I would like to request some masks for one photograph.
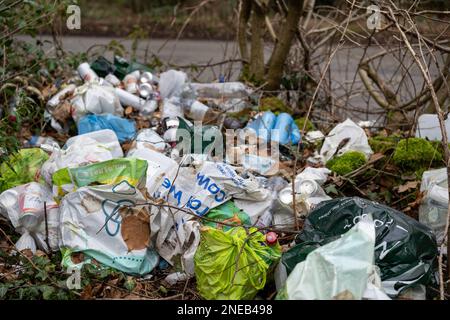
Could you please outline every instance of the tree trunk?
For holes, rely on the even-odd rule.
[[[251,0],[241,0],[240,3],[238,28],[237,37],[240,54],[242,59],[248,62],[249,58],[247,46],[246,31],[251,12],[252,2]]]
[[[267,85],[264,89],[271,91],[275,91],[279,89],[283,73],[284,65],[289,53],[293,39],[298,28],[298,24],[302,13],[303,4],[303,0],[288,0],[288,12],[286,20],[282,25],[279,37],[269,62],[269,67],[267,77]]]
[[[265,65],[264,64],[264,41],[263,39],[265,27],[265,15],[263,9],[261,8],[255,3],[253,6],[252,20],[251,22],[252,32],[251,43],[250,76],[252,81],[258,84],[262,83],[264,78]]]

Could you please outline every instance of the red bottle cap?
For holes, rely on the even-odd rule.
[[[278,236],[277,235],[275,232],[269,232],[265,235],[266,239],[266,242],[270,245],[275,244],[277,241]]]

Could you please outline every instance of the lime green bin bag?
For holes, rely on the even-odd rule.
[[[253,299],[258,291],[265,287],[267,273],[272,263],[281,258],[281,249],[278,243],[270,246],[265,242],[265,236],[255,228],[250,228],[248,232],[242,227],[237,227],[224,231],[209,227],[202,227],[201,232],[201,241],[194,258],[195,264],[195,272],[199,293],[208,300],[230,300]]]
[[[46,152],[38,148],[32,148],[28,149],[22,149],[15,153],[9,156],[7,160],[0,165],[0,193],[8,189],[34,181],[39,181],[41,167],[49,157]]]

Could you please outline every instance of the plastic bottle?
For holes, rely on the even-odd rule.
[[[208,122],[212,120],[217,118],[220,113],[215,111],[211,108],[210,108],[206,105],[196,100],[190,100],[189,103],[185,103],[184,108],[184,112],[187,117],[195,121],[206,121]]]
[[[244,98],[248,97],[250,93],[250,89],[240,82],[222,82],[220,83],[192,83],[191,85],[194,90],[198,96],[206,98],[222,99],[240,98]]]
[[[21,210],[21,214],[19,219],[22,226],[29,231],[35,230],[43,217],[44,213],[44,205],[45,193],[43,189],[39,184],[35,183],[31,183],[25,186],[23,193],[19,194],[19,206]]]
[[[445,228],[446,226],[448,207],[448,193],[447,188],[442,187],[438,185],[433,184],[430,189],[426,191],[425,196],[422,203],[419,208],[419,221],[427,226],[432,230],[436,237],[438,244],[441,244],[444,238],[446,232]]]

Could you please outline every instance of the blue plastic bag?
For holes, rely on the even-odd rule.
[[[260,116],[249,124],[248,123],[247,127],[255,131],[258,137],[268,141],[276,141],[283,145],[292,144],[297,144],[300,142],[301,138],[300,130],[295,123],[293,117],[286,113],[282,113],[277,116],[273,113],[269,111]]]
[[[130,140],[134,138],[136,134],[136,129],[134,121],[115,116],[111,114],[101,115],[96,115],[92,114],[84,117],[78,122],[78,133],[79,135],[95,131],[106,129],[110,129],[115,132],[120,143]]]

